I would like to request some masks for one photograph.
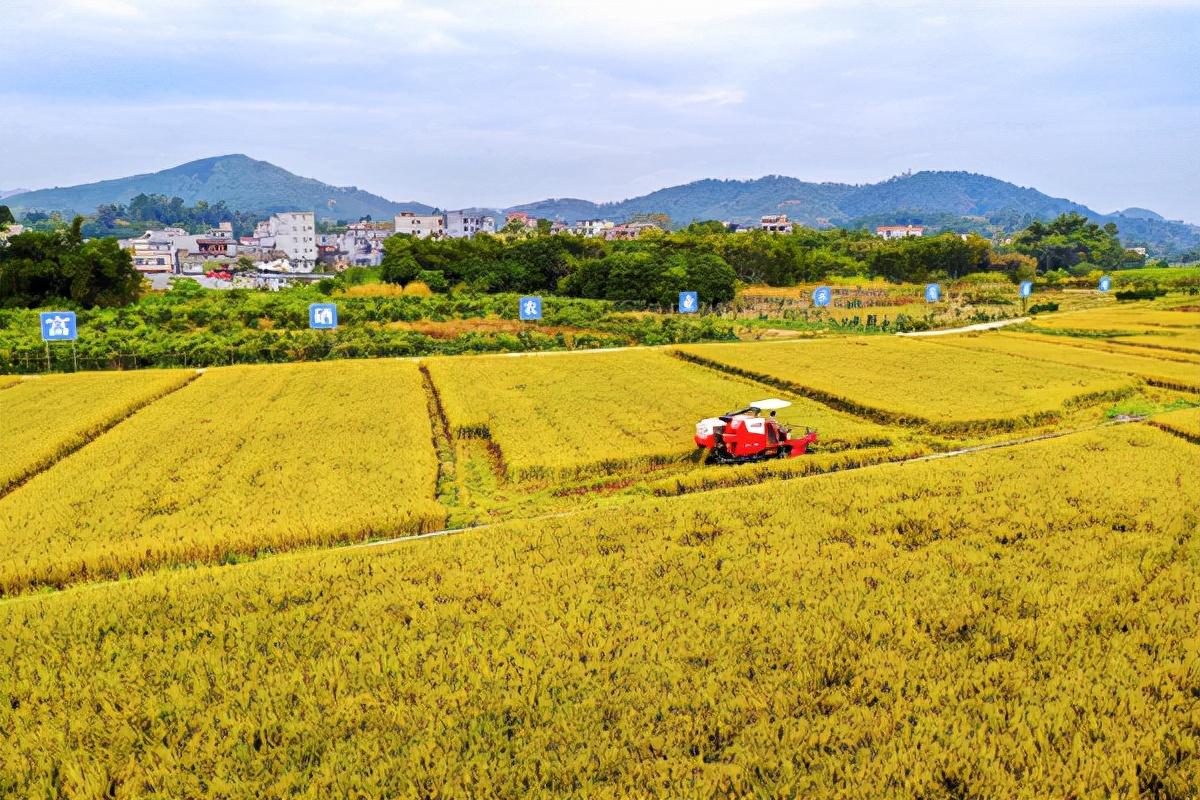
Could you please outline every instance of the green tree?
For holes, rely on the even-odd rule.
[[[50,231],[29,231],[10,238],[6,247],[0,248],[0,305],[11,307],[36,307],[50,302],[70,301],[83,307],[126,305],[136,300],[141,292],[143,276],[133,267],[130,252],[121,249],[113,238],[83,241],[81,234],[83,219],[77,216],[69,228]]]
[[[7,225],[15,223],[15,219],[11,211],[7,205],[0,205],[0,231]]]

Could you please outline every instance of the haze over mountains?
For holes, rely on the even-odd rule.
[[[911,222],[958,230],[989,226],[1013,231],[1035,218],[1048,219],[1066,212],[1079,213],[1099,222],[1116,222],[1127,245],[1148,245],[1152,252],[1171,255],[1200,245],[1200,226],[1165,220],[1150,209],[1132,208],[1104,215],[1080,204],[991,177],[960,171],[926,171],[898,176],[875,184],[814,183],[777,175],[750,180],[705,179],[616,202],[599,203],[579,198],[547,199],[495,211],[519,210],[551,219],[569,221],[586,218],[605,218],[622,221],[638,214],[665,213],[677,224],[710,219],[753,224],[764,214],[785,213],[794,221],[811,226],[854,226]],[[4,200],[16,213],[32,210],[90,214],[102,203],[126,203],[140,193],[178,196],[187,203],[224,201],[233,210],[257,212],[315,209],[320,218],[352,220],[368,215],[380,220],[405,210],[428,213],[434,207],[418,201],[397,202],[353,187],[337,187],[294,174],[273,164],[238,154],[202,159],[157,172],[69,187],[19,192]]]

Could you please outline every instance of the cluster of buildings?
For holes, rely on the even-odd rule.
[[[223,222],[202,234],[194,235],[181,228],[173,227],[147,231],[137,238],[118,240],[121,247],[130,250],[135,268],[146,273],[201,274],[247,259],[255,269],[270,272],[312,272],[318,262],[318,253],[315,214],[311,212],[281,212],[258,224],[252,236],[235,237],[231,222]]]
[[[496,233],[494,217],[472,210],[427,213],[403,212],[389,221],[363,221],[349,225],[343,232],[317,234],[315,212],[280,212],[257,224],[251,236],[235,237],[231,223],[225,221],[197,236],[177,227],[151,230],[138,237],[119,241],[121,246],[131,251],[135,267],[144,273],[205,274],[237,264],[263,273],[296,274],[337,271],[354,266],[377,266],[382,262],[384,241],[396,233],[421,238],[470,238],[481,233]],[[571,223],[553,222],[548,225],[551,234],[568,234],[612,240],[635,239],[650,230],[661,230],[657,225],[643,220],[618,224],[606,219],[583,219]],[[725,224],[732,231],[760,230],[774,234],[791,234],[793,227],[786,214],[763,215],[758,225]],[[877,226],[876,234],[886,239],[923,235],[924,227],[917,225]],[[535,231],[540,220],[526,212],[516,211],[506,215],[505,227],[518,226]]]

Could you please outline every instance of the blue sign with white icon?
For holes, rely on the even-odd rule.
[[[46,341],[74,341],[77,337],[76,313],[69,311],[53,311],[51,312],[40,312],[40,318],[42,339]]]
[[[327,303],[312,303],[309,308],[309,320],[310,328],[319,329],[333,329],[337,327],[338,321],[337,304]]]
[[[1021,282],[1019,291],[1022,298],[1027,298],[1032,295],[1033,285],[1032,281]]]
[[[542,317],[542,299],[539,297],[522,297],[519,301],[519,315],[521,320],[540,320]]]
[[[924,294],[925,300],[928,302],[938,302],[941,298],[941,289],[939,284],[933,283],[935,284],[929,284],[925,287]]]
[[[817,307],[824,307],[829,305],[831,300],[831,289],[827,286],[822,286],[815,289],[812,295],[813,305]]]
[[[1100,278],[1098,286],[1099,291],[1106,292],[1110,290],[1111,286],[1111,276],[1105,275]]]
[[[678,305],[678,311],[681,313],[694,313],[698,311],[698,293],[693,291],[679,292]]]

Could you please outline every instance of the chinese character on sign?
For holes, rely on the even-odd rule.
[[[46,341],[64,341],[75,340],[77,337],[76,316],[74,312],[41,312],[39,316],[41,325],[42,338]]]
[[[1020,284],[1020,296],[1023,298],[1027,298],[1032,294],[1033,284],[1031,281],[1025,281]]]
[[[1111,286],[1111,277],[1106,275],[1100,278],[1098,286],[1099,291],[1106,292],[1110,290]]]
[[[941,289],[937,283],[926,285],[924,292],[924,297],[927,302],[938,302],[941,298]]]
[[[698,294],[695,292],[679,292],[678,309],[680,313],[695,313],[698,309]]]
[[[813,293],[813,305],[817,307],[824,307],[829,305],[831,298],[831,292],[830,288],[826,286],[822,286],[815,289]]]
[[[540,320],[542,317],[542,301],[540,297],[521,297],[519,303],[519,315],[521,320]]]
[[[310,327],[316,329],[332,329],[337,327],[338,319],[336,304],[312,303],[309,309]]]

